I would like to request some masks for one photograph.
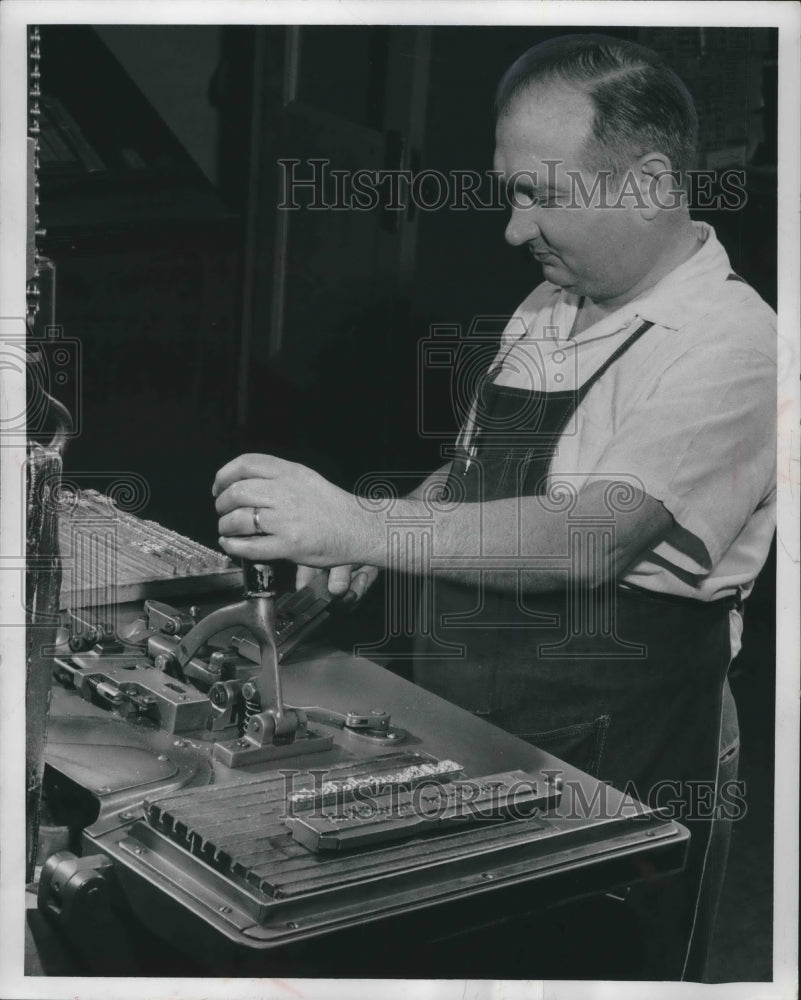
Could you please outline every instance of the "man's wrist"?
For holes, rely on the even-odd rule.
[[[402,524],[405,534],[417,527],[421,529],[431,526],[431,512],[424,501],[410,497],[392,499],[390,509],[370,510],[365,506],[365,502],[356,497],[359,508],[357,548],[359,562],[385,569],[391,568],[414,571],[414,567],[405,565],[403,553],[395,552],[392,540],[394,525],[396,534]]]

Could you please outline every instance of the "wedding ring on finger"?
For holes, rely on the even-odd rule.
[[[263,534],[265,533],[260,523],[260,508],[254,507],[252,512],[252,516],[254,528],[257,534]]]

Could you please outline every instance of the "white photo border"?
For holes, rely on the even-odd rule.
[[[26,36],[28,24],[389,24],[577,26],[634,26],[775,27],[779,29],[779,207],[778,308],[780,342],[789,363],[779,387],[778,449],[779,461],[776,730],[774,909],[774,982],[705,987],[689,983],[648,983],[648,996],[671,999],[708,993],[743,999],[797,996],[799,717],[799,536],[801,480],[799,476],[799,276],[801,264],[799,253],[799,107],[801,103],[798,49],[801,7],[789,3],[683,2],[530,2],[514,0],[272,0],[267,5],[259,0],[179,0],[168,5],[161,0],[70,0],[5,0],[0,6],[0,335],[25,333],[26,134],[27,110]],[[641,1000],[645,987],[637,983],[438,981],[292,980],[244,979],[235,981],[208,979],[71,979],[23,976],[25,838],[24,833],[25,657],[21,562],[25,549],[19,478],[25,455],[25,440],[0,450],[0,623],[0,996],[12,998],[153,998],[350,997],[412,997],[422,1000],[590,997]],[[11,373],[0,371],[0,417],[24,408],[25,385]]]

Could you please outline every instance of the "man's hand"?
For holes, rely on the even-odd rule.
[[[359,566],[348,564],[334,567],[328,571],[328,590],[333,596],[343,595],[349,591],[355,594],[357,601],[361,599],[369,588],[375,581],[379,572],[377,567],[365,565]],[[323,571],[313,567],[298,565],[296,576],[296,589],[298,590],[309,584],[311,580]]]
[[[375,531],[375,518],[371,518],[355,496],[340,489],[307,467],[267,455],[245,454],[230,462],[217,473],[212,493],[216,500],[221,547],[231,556],[258,561],[286,559],[308,567],[338,567],[347,564],[373,564],[376,549],[384,548],[383,531],[377,540],[370,537]],[[258,511],[258,526],[253,512]]]

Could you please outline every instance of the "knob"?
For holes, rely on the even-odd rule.
[[[274,572],[270,564],[255,563],[248,560],[243,560],[244,587],[246,596],[274,596],[275,591],[274,580]]]

